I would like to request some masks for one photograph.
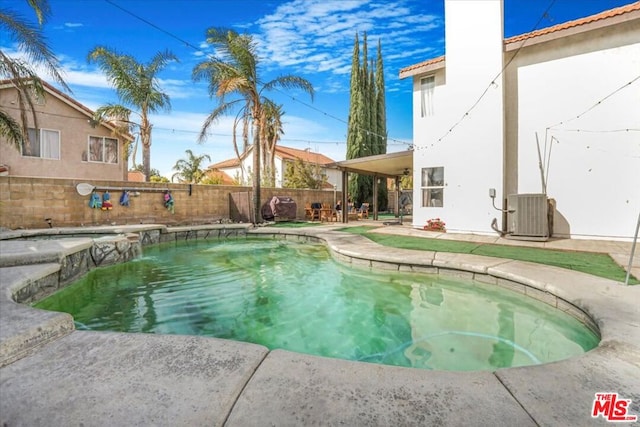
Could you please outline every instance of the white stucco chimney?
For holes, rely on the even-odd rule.
[[[437,78],[434,99],[434,116],[425,118],[417,117],[414,131],[421,132],[417,138],[426,148],[417,153],[417,168],[444,167],[444,202],[442,207],[426,207],[414,213],[414,219],[423,224],[428,218],[441,217],[452,231],[494,233],[490,226],[492,219],[501,215],[492,206],[492,202],[488,195],[489,188],[497,189],[497,201],[502,200],[504,183],[504,132],[503,69],[503,0],[445,0],[445,52],[446,64],[443,78]],[[415,197],[422,197],[419,192]]]
[[[459,89],[478,91],[478,87],[486,86],[502,69],[503,61],[503,0],[445,0],[445,51],[447,66],[446,75],[447,83]]]

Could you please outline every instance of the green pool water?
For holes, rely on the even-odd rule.
[[[144,257],[124,264],[93,270],[85,277],[34,305],[39,308],[70,313],[74,317],[77,329],[165,334],[184,334],[224,338],[261,344],[271,349],[277,348],[323,356],[393,365],[442,370],[486,370],[551,362],[583,353],[599,344],[599,337],[574,318],[539,301],[490,285],[436,275],[356,269],[334,262],[324,245],[261,239],[241,239],[214,243],[201,241],[166,244],[145,248]]]

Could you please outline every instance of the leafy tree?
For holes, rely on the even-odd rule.
[[[166,183],[170,182],[169,179],[161,175],[160,171],[157,169],[154,168],[150,169],[150,174],[148,180],[150,182],[159,182]],[[134,171],[139,171],[143,173],[144,173],[143,166],[141,165],[137,165],[129,170]]]
[[[160,174],[152,174],[149,178],[149,182],[158,183],[169,183],[170,181],[169,179],[164,176],[158,175]]]
[[[258,60],[256,45],[251,35],[238,33],[230,29],[216,28],[209,28],[206,33],[206,42],[212,46],[220,57],[210,58],[196,65],[193,71],[194,80],[206,79],[209,83],[209,93],[211,97],[217,97],[219,104],[206,119],[201,130],[199,141],[204,141],[209,126],[234,108],[241,111],[237,117],[243,118],[247,131],[250,120],[253,137],[252,150],[253,160],[253,175],[252,184],[254,217],[257,222],[260,217],[261,156],[264,114],[263,106],[267,99],[262,93],[277,88],[291,89],[298,88],[308,92],[313,99],[313,86],[305,79],[292,75],[284,75],[267,82],[261,80],[258,73]],[[226,100],[230,96],[237,96],[236,100]]]
[[[305,162],[300,159],[297,159],[293,162],[287,162],[285,167],[284,182],[283,187],[292,188],[321,189],[328,180],[327,176],[323,174],[320,167],[316,164]]]
[[[385,90],[384,81],[384,68],[382,54],[381,43],[378,39],[375,80],[375,118],[374,122],[375,126],[374,131],[372,136],[373,140],[372,146],[374,154],[386,154],[387,150],[386,108]],[[378,185],[378,209],[385,211],[388,209],[388,195],[386,179],[382,179],[382,185]]]
[[[386,153],[387,144],[386,129],[386,109],[385,104],[383,64],[380,41],[378,44],[377,59],[375,64],[368,65],[367,37],[365,33],[363,38],[362,63],[360,56],[360,47],[358,34],[356,34],[353,51],[350,87],[350,107],[348,125],[346,158],[351,159]],[[371,202],[373,193],[373,177],[359,174],[349,174],[349,193],[357,203]],[[386,209],[387,205],[386,184],[379,185],[378,200],[380,209]]]
[[[201,184],[214,185],[219,185],[224,183],[223,180],[222,176],[216,175],[206,175],[200,182]]]
[[[366,99],[365,88],[366,76],[365,72],[366,68],[361,65],[360,60],[360,48],[358,35],[356,34],[352,59],[351,81],[350,92],[350,108],[347,138],[347,149],[346,158],[351,159],[358,158],[370,155],[367,151],[367,147],[366,134],[365,130],[368,126],[365,109],[367,104]],[[360,202],[365,201],[367,197],[367,189],[371,187],[370,178],[364,175],[354,174],[349,174],[348,192],[355,201]],[[364,64],[366,64],[366,49],[364,49]]]
[[[179,61],[170,51],[159,52],[146,64],[137,62],[133,57],[102,46],[97,46],[88,54],[88,61],[97,63],[100,69],[106,74],[107,78],[113,85],[122,104],[108,104],[97,109],[95,119],[99,121],[115,121],[119,126],[121,132],[139,133],[143,151],[143,171],[148,180],[150,173],[150,154],[152,125],[149,120],[149,114],[164,110],[169,111],[171,107],[169,96],[160,90],[157,74],[163,70],[170,61]],[[131,121],[131,114],[137,115],[137,121]]]
[[[174,178],[178,178],[180,182],[193,183],[199,183],[205,176],[205,172],[201,167],[202,162],[206,159],[212,161],[209,155],[205,154],[198,156],[194,155],[192,151],[188,149],[184,152],[187,154],[187,159],[179,159],[172,168],[177,171],[172,177],[172,182]]]
[[[61,76],[59,61],[48,46],[42,32],[42,27],[50,14],[50,8],[47,0],[27,0],[37,17],[37,26],[30,22],[14,11],[4,6],[0,11],[0,33],[7,33],[9,38],[18,44],[20,51],[26,56],[27,61],[10,57],[4,52],[0,50],[0,79],[8,79],[18,92],[18,108],[20,112],[20,123],[4,111],[0,111],[0,136],[5,137],[8,142],[19,150],[23,148],[25,152],[30,153],[31,149],[27,133],[29,112],[31,112],[34,127],[37,128],[37,119],[33,105],[34,98],[43,97],[45,93],[41,80],[34,69],[37,65],[43,67],[54,80],[66,90],[71,91]]]
[[[247,183],[244,178],[239,171],[236,171],[236,172],[233,177],[234,185],[244,186],[248,184]]]

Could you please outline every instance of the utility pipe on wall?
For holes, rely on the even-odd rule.
[[[636,244],[640,227],[640,213],[639,213],[632,246],[628,265],[627,270],[627,272],[625,280],[625,285],[628,285],[631,270],[632,266],[632,261],[633,261]]]

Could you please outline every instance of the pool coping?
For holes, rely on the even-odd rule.
[[[616,392],[631,401],[630,414],[640,414],[640,286],[626,287],[621,283],[554,267],[482,256],[406,250],[384,247],[363,237],[324,227],[285,229],[267,228],[246,229],[247,235],[324,242],[337,260],[357,267],[406,271],[425,271],[461,276],[512,289],[556,306],[579,318],[592,319],[600,331],[601,345],[581,356],[544,365],[503,369],[492,372],[456,372],[430,371],[324,358],[278,350],[270,351],[262,346],[208,338],[86,332],[75,330],[70,315],[40,311],[12,301],[16,286],[32,284],[39,277],[55,275],[58,267],[50,260],[41,264],[14,266],[11,274],[2,273],[0,304],[0,343],[5,340],[7,327],[27,341],[41,334],[40,341],[0,369],[0,421],[10,424],[38,424],[45,420],[92,425],[116,424],[153,425],[197,424],[218,425],[298,425],[302,424],[395,425],[435,424],[457,425],[476,420],[485,425],[586,425],[606,422],[590,415],[596,392]],[[224,226],[165,228],[186,239]],[[82,384],[99,380],[102,385],[94,392]],[[184,359],[185,348],[199,356],[198,360]],[[108,403],[116,389],[120,401]],[[204,354],[209,362],[205,367],[198,361]],[[139,353],[158,355],[140,360]],[[124,384],[135,383],[139,387],[129,390]],[[119,233],[135,233],[135,228],[127,228]],[[84,247],[88,239],[79,239],[77,244]]]

